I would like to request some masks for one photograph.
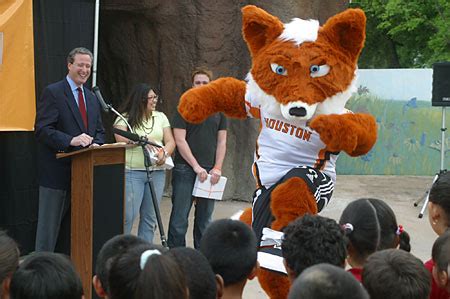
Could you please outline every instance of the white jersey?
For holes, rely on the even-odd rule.
[[[306,121],[299,121],[291,122],[287,120],[280,115],[272,114],[260,108],[260,104],[257,99],[252,99],[247,92],[245,105],[248,116],[260,119],[260,132],[257,141],[253,167],[253,174],[257,183],[258,187],[263,186],[269,188],[284,176],[290,169],[300,166],[309,166],[322,171],[329,176],[330,176],[334,183],[336,178],[335,165],[339,153],[333,153],[326,150],[326,146],[321,140],[319,134],[315,131],[308,127]]]

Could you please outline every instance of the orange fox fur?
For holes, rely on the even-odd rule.
[[[223,112],[228,116],[243,119],[249,114],[257,118],[261,110],[246,107],[246,96],[259,96],[264,98],[265,104],[258,109],[272,109],[287,121],[294,123],[299,120],[307,121],[309,128],[317,133],[328,151],[335,152],[343,151],[352,156],[365,155],[376,142],[377,126],[373,116],[361,113],[348,113],[344,106],[354,89],[357,60],[364,44],[366,19],[363,11],[358,9],[350,9],[330,18],[320,29],[317,23],[299,20],[284,24],[276,17],[254,6],[247,6],[242,9],[243,17],[243,35],[252,56],[252,67],[246,82],[231,78],[221,78],[203,87],[192,89],[182,95],[178,109],[183,117],[189,122],[198,123],[217,112]],[[274,217],[271,227],[276,230],[282,230],[289,222],[306,213],[315,214],[317,210],[315,198],[302,178],[291,178],[275,188],[271,196],[271,211]],[[258,278],[263,288],[271,298],[286,298],[289,290],[289,282],[287,277],[261,268]],[[240,219],[250,224],[251,220],[251,211],[247,210]],[[299,34],[298,28],[305,28],[305,34]]]

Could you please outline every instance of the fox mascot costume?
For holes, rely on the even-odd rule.
[[[294,19],[286,25],[277,18],[254,6],[247,6],[242,9],[243,17],[243,34],[252,58],[252,67],[245,81],[229,78],[218,79],[205,86],[189,90],[182,95],[178,109],[184,119],[192,123],[200,123],[213,113],[222,112],[231,117],[243,119],[249,117],[260,119],[260,133],[257,140],[253,172],[257,185],[253,200],[253,206],[241,216],[242,220],[252,225],[262,248],[257,255],[262,267],[257,276],[263,288],[271,298],[286,298],[289,291],[289,282],[283,266],[265,264],[265,257],[268,253],[281,259],[281,231],[289,223],[305,213],[316,214],[330,201],[336,176],[335,163],[338,155],[342,150],[351,156],[365,155],[376,142],[377,128],[374,116],[347,111],[344,106],[356,88],[356,77],[357,61],[364,44],[366,19],[363,10],[349,9],[332,17],[320,28],[317,20]]]

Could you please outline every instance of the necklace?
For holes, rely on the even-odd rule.
[[[150,135],[152,133],[154,125],[154,116],[151,116],[151,123],[150,127],[148,127],[143,124],[141,124],[141,127],[145,134],[146,135]]]

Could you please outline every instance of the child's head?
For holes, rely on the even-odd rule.
[[[141,257],[143,252],[155,249],[161,252],[167,251],[162,247],[157,245],[147,244],[143,244],[141,245],[133,246],[112,260],[111,266],[109,271],[108,280],[109,289],[108,290],[109,299],[124,299],[133,298],[136,292],[138,281],[142,271],[141,266]]]
[[[306,214],[292,222],[284,229],[284,238],[282,244],[282,253],[289,276],[293,280],[307,268],[313,265],[321,263],[327,263],[344,268],[347,253],[344,233],[339,224],[334,220],[322,216]]]
[[[432,227],[435,232],[439,235],[443,234],[450,226],[450,172],[445,172],[440,174],[438,178],[434,183],[430,191],[429,196],[429,202],[428,206],[429,220]]]
[[[178,247],[170,250],[166,255],[172,256],[181,268],[187,281],[187,283],[189,290],[189,294],[191,298],[202,299],[215,299],[217,292],[216,277],[206,257],[199,251],[191,248],[183,247]]]
[[[9,288],[12,275],[16,269],[19,263],[19,251],[16,242],[11,238],[4,231],[0,231],[0,296],[9,294]]]
[[[434,262],[434,266],[432,274],[439,287],[445,289],[450,293],[450,282],[448,277],[450,269],[450,230],[448,230],[443,234],[434,242],[432,250],[432,258]]]
[[[30,299],[43,298],[54,299],[58,298],[75,299],[80,299],[83,295],[83,290],[81,281],[73,265],[69,259],[61,254],[46,252],[40,252],[32,255],[25,259],[19,266],[12,278],[10,292],[10,298]]]
[[[189,296],[188,288],[184,274],[180,267],[172,256],[164,254],[164,255],[158,250],[153,249],[145,251],[141,254],[140,265],[142,271],[139,277],[137,285],[135,298],[157,299],[161,298],[174,299],[187,299]]]
[[[94,275],[93,280],[94,289],[99,297],[105,297],[109,291],[108,290],[108,275],[113,259],[126,251],[130,248],[139,245],[146,244],[146,241],[136,236],[129,234],[125,234],[116,236],[107,241],[102,247],[98,254],[96,262],[95,271],[96,275]]]
[[[393,249],[378,251],[369,256],[364,266],[362,274],[362,282],[369,294],[371,299],[427,299],[431,289],[431,277],[429,272],[420,260],[406,251]]]
[[[213,222],[209,225],[204,234],[201,241],[200,250],[206,257],[215,273],[220,275],[223,279],[225,287],[241,282],[245,282],[247,278],[253,278],[256,273],[257,265],[257,242],[254,234],[250,227],[240,221],[228,219],[222,219]]]
[[[370,254],[376,251],[379,245],[380,239],[380,225],[375,207],[366,199],[358,199],[348,204],[344,210],[340,218],[339,223],[344,229],[345,233],[349,240],[348,249],[348,256],[347,261],[351,266],[362,265]]]
[[[380,240],[378,250],[397,248],[398,245],[400,249],[410,252],[411,248],[410,243],[410,238],[408,233],[404,230],[402,226],[397,224],[396,216],[394,212],[389,205],[380,199],[368,198],[367,200],[371,203],[376,210],[381,231]]]
[[[340,267],[324,263],[312,266],[303,271],[295,280],[290,289],[288,299],[294,299],[298,298],[307,299],[338,299],[342,298],[351,299],[369,299],[369,296],[367,292],[357,280],[351,274]]]
[[[396,217],[392,209],[382,200],[370,198],[361,198],[352,202],[344,209],[339,222],[342,225],[349,240],[348,251],[349,255],[348,262],[353,266],[363,264],[366,259],[369,255],[377,250],[396,248],[400,242],[400,248],[406,251],[410,252],[409,236],[403,228],[397,225]]]

